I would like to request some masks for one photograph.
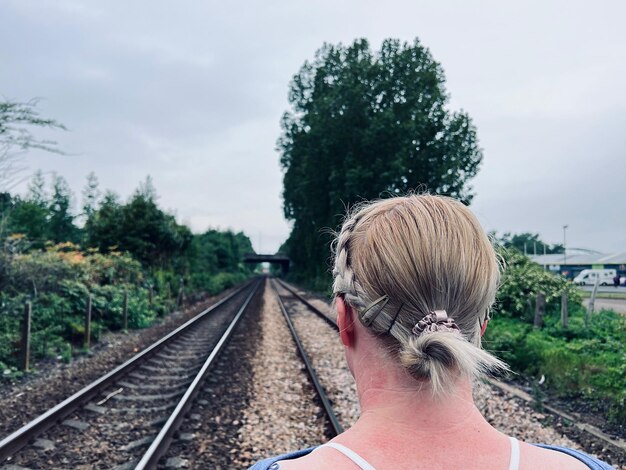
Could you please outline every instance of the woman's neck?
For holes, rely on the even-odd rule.
[[[392,427],[400,432],[430,435],[441,433],[448,434],[456,429],[467,430],[468,426],[487,425],[482,416],[473,403],[471,388],[468,383],[459,385],[456,390],[446,397],[433,397],[429,389],[425,387],[421,390],[413,390],[400,387],[379,389],[370,388],[360,395],[361,413],[360,421],[364,424],[383,426],[387,423]]]
[[[337,442],[346,445],[374,465],[383,461],[389,468],[443,468],[440,462],[450,462],[448,468],[463,468],[468,461],[476,464],[471,468],[503,468],[509,460],[510,445],[507,437],[495,429],[487,422],[473,403],[471,386],[468,380],[462,380],[448,397],[433,398],[429,388],[416,389],[414,381],[412,388],[397,384],[386,383],[384,387],[373,386],[376,381],[371,381],[368,386],[358,387],[362,413],[357,422],[348,430],[336,438]],[[481,467],[487,457],[491,463],[486,467]]]
[[[383,428],[388,434],[399,435],[407,438],[414,442],[429,436],[443,435],[450,437],[457,434],[464,439],[471,435],[494,436],[501,434],[488,424],[473,402],[472,387],[469,379],[459,378],[454,389],[445,397],[433,397],[427,382],[421,386],[401,367],[375,367],[357,368],[358,377],[356,381],[361,409],[361,416],[353,429],[360,432],[370,429],[377,430],[378,435]],[[473,429],[476,433],[468,432]]]

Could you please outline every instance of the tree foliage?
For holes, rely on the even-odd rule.
[[[68,242],[77,242],[80,236],[79,230],[75,225],[75,217],[72,211],[73,201],[73,195],[66,180],[61,176],[54,174],[50,182],[50,191],[46,189],[45,178],[41,172],[36,172],[29,186],[29,191],[26,197],[13,196],[9,193],[2,193],[5,203],[0,214],[3,220],[0,235],[5,236],[12,233],[19,233],[26,236],[33,248],[43,248],[47,240],[53,243]]]
[[[49,214],[48,223],[48,235],[51,242],[58,243],[68,241],[77,241],[78,237],[78,231],[74,223],[75,216],[72,213],[72,192],[66,180],[61,176],[55,174],[53,178],[52,193],[48,210]]]
[[[161,209],[157,201],[158,197],[150,178],[145,179],[125,204],[114,192],[106,191],[102,197],[97,180],[93,173],[88,176],[83,195],[82,211],[78,214],[74,212],[73,196],[65,179],[58,175],[53,175],[48,186],[42,172],[36,172],[29,186],[29,192],[25,197],[8,193],[0,193],[0,216],[5,222],[0,233],[1,240],[13,240],[8,246],[19,240],[19,251],[45,248],[47,244],[55,244],[69,242],[82,244],[83,249],[94,249],[101,253],[117,252],[128,253],[147,269],[153,271],[160,270],[171,271],[173,280],[192,271],[205,272],[213,275],[219,272],[248,272],[247,268],[242,266],[243,253],[254,251],[246,234],[228,231],[210,230],[202,234],[194,235],[188,227],[177,222],[175,216]],[[76,225],[79,216],[84,220],[83,228]]]
[[[546,387],[556,396],[590,402],[596,410],[603,412],[608,419],[617,423],[623,423],[626,418],[626,363],[624,359],[626,352],[626,319],[616,312],[604,310],[596,313],[588,321],[582,304],[580,290],[569,281],[562,277],[549,272],[516,249],[500,251],[506,263],[497,300],[494,318],[489,323],[483,341],[486,348],[492,351],[510,365],[515,372],[535,381],[544,375]],[[546,308],[541,329],[533,328],[534,302],[539,291],[545,294]],[[568,297],[569,325],[564,327],[561,321],[561,296],[564,292]]]
[[[87,238],[88,246],[94,247],[105,253],[112,249],[130,253],[145,265],[163,267],[171,263],[174,257],[179,256],[185,252],[191,241],[192,235],[190,230],[185,226],[178,224],[174,216],[163,211],[158,207],[154,190],[150,185],[143,185],[135,192],[127,204],[120,204],[114,194],[108,193],[104,198],[99,210],[93,212],[86,222]]]
[[[477,140],[475,128],[466,112],[449,112],[443,69],[417,39],[411,44],[385,39],[379,52],[372,52],[367,41],[361,38],[349,46],[325,44],[318,52],[313,63],[306,62],[291,82],[289,94],[291,110],[284,114],[282,121],[283,133],[278,143],[284,175],[284,214],[294,225],[286,246],[297,271],[308,278],[325,274],[329,240],[320,235],[322,230],[336,227],[347,206],[364,199],[378,198],[418,189],[456,197],[467,203],[473,198],[468,182],[477,172],[482,156]]]
[[[539,234],[535,234],[526,232],[518,234],[512,234],[509,232],[504,233],[502,236],[498,236],[496,232],[492,232],[491,235],[501,245],[505,248],[509,249],[513,248],[522,253],[532,254],[536,253],[537,255],[548,254],[563,253],[563,244],[553,244],[551,245],[541,240]]]
[[[27,102],[18,102],[6,100],[0,102],[0,192],[6,192],[15,184],[20,181],[20,177],[25,168],[21,164],[18,152],[32,148],[36,148],[57,153],[62,153],[55,141],[36,138],[32,132],[32,128],[48,128],[66,130],[65,126],[53,119],[42,118],[37,110],[38,100],[31,100]]]
[[[253,251],[249,238],[241,232],[209,230],[202,234],[192,234],[188,227],[177,223],[175,217],[159,207],[155,188],[148,177],[125,203],[114,193],[108,190],[101,198],[96,176],[89,174],[80,215],[73,211],[72,194],[65,180],[53,174],[49,184],[39,171],[34,177],[25,196],[0,193],[0,217],[6,222],[0,235],[0,370],[16,366],[20,319],[25,300],[33,302],[33,357],[55,356],[59,354],[70,358],[72,345],[82,345],[83,318],[88,296],[93,300],[93,331],[122,328],[124,298],[128,296],[129,324],[131,328],[148,326],[155,317],[174,309],[179,289],[184,286],[187,296],[202,292],[216,294],[249,276],[253,271],[242,263],[244,253]],[[84,227],[79,227],[76,223],[78,215],[84,219]]]
[[[100,200],[101,195],[98,180],[94,172],[91,172],[87,177],[87,181],[82,191],[83,199],[82,212],[81,216],[87,219],[92,216],[96,209]]]

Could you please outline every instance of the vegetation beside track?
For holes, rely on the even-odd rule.
[[[585,309],[582,305],[580,291],[569,282],[546,271],[521,254],[513,251],[508,251],[504,253],[507,264],[494,317],[490,323],[484,338],[484,345],[507,362],[515,373],[521,374],[535,385],[538,395],[542,388],[558,397],[585,401],[594,411],[602,413],[610,422],[617,424],[626,421],[626,318],[611,311],[603,310],[592,315],[585,327]],[[534,308],[531,302],[540,291],[546,295],[546,309],[542,328],[535,328],[533,324]],[[569,299],[569,324],[565,328],[561,323],[561,295],[567,291]],[[541,376],[545,376],[545,383],[538,385]]]
[[[249,239],[245,234],[210,229],[201,234],[193,234],[188,227],[177,223],[175,217],[158,207],[156,193],[148,178],[124,204],[110,191],[101,197],[94,175],[89,176],[81,215],[72,213],[72,196],[63,178],[54,175],[49,191],[40,172],[35,177],[26,196],[0,193],[0,373],[14,375],[19,362],[21,317],[27,301],[32,302],[31,355],[34,359],[53,357],[69,360],[75,352],[84,350],[85,317],[89,295],[92,300],[91,342],[97,341],[103,331],[123,329],[123,305],[127,304],[127,328],[141,328],[151,325],[155,319],[176,309],[183,297],[192,298],[201,293],[215,294],[247,278],[252,272],[242,264],[243,253],[253,251]]]

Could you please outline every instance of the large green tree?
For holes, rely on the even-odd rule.
[[[88,246],[99,248],[104,254],[114,247],[123,252],[128,252],[145,265],[155,267],[164,267],[186,251],[192,239],[192,234],[188,227],[178,224],[174,216],[165,212],[159,208],[156,199],[156,192],[149,179],[141,185],[126,204],[121,205],[114,194],[109,192],[104,197],[98,210],[92,212],[85,224]]]
[[[77,228],[74,224],[74,216],[71,211],[72,201],[72,193],[68,183],[62,176],[54,174],[52,182],[52,192],[50,200],[48,227],[48,236],[51,241],[58,243],[68,241],[77,242],[79,237]]]
[[[291,110],[285,113],[282,120],[283,133],[278,143],[284,175],[284,214],[294,224],[286,246],[297,273],[307,278],[323,276],[327,271],[329,237],[323,233],[336,228],[346,207],[358,201],[404,193],[413,190],[426,190],[455,197],[467,203],[472,199],[472,192],[468,182],[477,172],[482,156],[477,140],[475,127],[466,113],[448,111],[443,69],[417,39],[411,44],[385,39],[379,52],[373,52],[365,39],[359,39],[348,46],[326,44],[318,51],[312,64],[307,61],[291,81],[289,95]]]

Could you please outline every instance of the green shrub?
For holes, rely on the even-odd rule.
[[[178,291],[181,278],[170,271],[160,270],[155,272],[152,305],[150,303],[149,288],[140,264],[128,256],[113,252],[105,255],[99,253],[78,251],[76,246],[69,244],[50,246],[46,250],[12,255],[0,254],[0,348],[0,359],[3,368],[18,367],[21,336],[21,325],[25,301],[32,301],[31,343],[31,357],[35,359],[59,356],[67,361],[73,349],[81,348],[84,341],[85,317],[89,295],[92,299],[92,343],[99,337],[102,330],[120,330],[123,326],[124,295],[128,291],[128,328],[143,328],[152,324],[156,316],[172,311],[175,306],[175,297],[171,295],[170,287],[174,282],[174,290]],[[206,278],[210,293],[216,293],[244,279],[245,274],[220,274]]]
[[[560,308],[560,301],[562,293],[567,293],[570,306],[580,305],[582,299],[578,288],[561,276],[548,272],[541,266],[533,262],[527,257],[513,249],[509,251],[500,247],[499,251],[505,265],[501,285],[498,291],[496,309],[497,313],[521,318],[526,321],[532,321],[534,314],[533,303],[537,295],[541,292],[545,294],[546,306],[546,311],[555,312]]]
[[[602,311],[593,315],[587,328],[584,321],[586,310],[582,305],[579,289],[568,281],[545,270],[517,251],[500,249],[500,253],[504,260],[505,268],[497,299],[495,317],[490,323],[483,340],[484,346],[508,363],[514,372],[523,374],[534,382],[543,374],[546,380],[543,386],[559,397],[582,399],[591,404],[613,421],[622,423],[626,418],[626,318],[611,311]],[[533,328],[535,298],[539,292],[545,293],[546,307],[542,329]],[[561,323],[560,312],[562,292],[568,295],[569,323],[566,329]]]
[[[543,374],[546,379],[545,386],[558,397],[583,399],[592,404],[612,421],[619,422],[626,419],[626,318],[609,311],[602,311],[592,316],[589,328],[584,328],[583,309],[575,309],[567,330],[558,324],[559,319],[556,315],[546,317],[546,328],[539,330],[524,322],[520,318],[498,317],[491,321],[485,335],[484,346],[507,362],[515,372],[537,379]]]

